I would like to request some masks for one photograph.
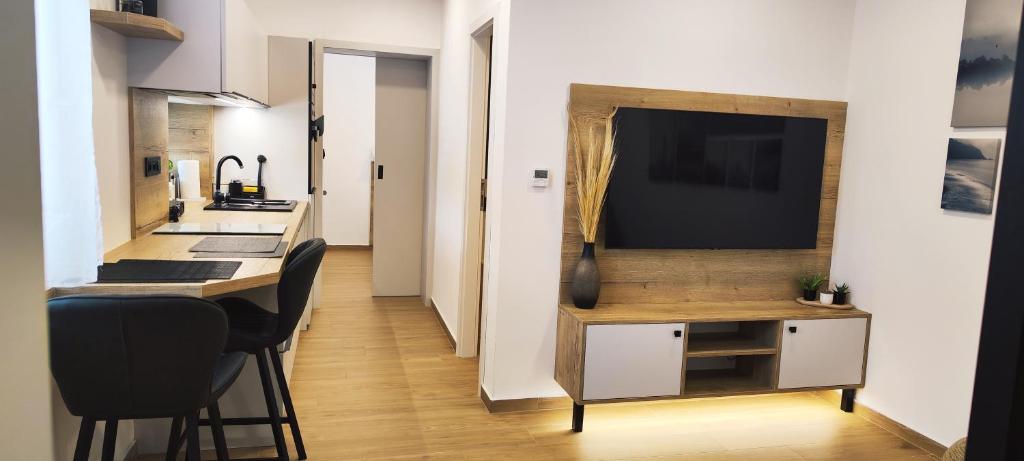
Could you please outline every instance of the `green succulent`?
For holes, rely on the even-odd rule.
[[[834,290],[835,294],[849,294],[850,292],[850,288],[848,284],[849,283],[843,283],[841,284],[837,284]]]
[[[800,286],[804,290],[817,290],[826,280],[824,276],[820,274],[807,274],[799,277],[798,281]]]

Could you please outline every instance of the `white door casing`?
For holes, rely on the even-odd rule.
[[[857,385],[862,384],[867,326],[867,318],[854,318],[850,319],[792,320],[784,322],[778,389],[790,389],[832,386]]]
[[[583,400],[594,400],[681,395],[681,378],[684,348],[685,324],[680,323],[664,324],[636,324],[590,325],[586,327],[583,393]]]

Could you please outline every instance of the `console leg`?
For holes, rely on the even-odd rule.
[[[572,426],[572,432],[582,432],[583,428],[584,410],[584,405],[578,404],[573,401]]]
[[[856,389],[843,389],[842,392],[841,404],[840,407],[842,411],[849,413],[853,413],[854,404],[856,393]]]

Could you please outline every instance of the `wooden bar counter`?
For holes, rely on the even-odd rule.
[[[217,260],[238,261],[243,263],[231,279],[223,280],[211,280],[204,283],[113,283],[91,284],[74,287],[57,288],[50,290],[50,297],[74,294],[177,294],[201,297],[211,297],[278,283],[285,258],[217,258]],[[298,243],[307,238],[304,223],[307,213],[307,203],[299,202],[294,210],[286,212],[238,211],[202,210],[203,205],[193,204],[179,220],[183,223],[248,223],[283,224],[287,226],[282,237],[289,251]],[[209,235],[173,235],[146,233],[104,254],[104,262],[110,263],[125,259],[178,260],[193,260],[194,253],[188,252],[190,248]]]

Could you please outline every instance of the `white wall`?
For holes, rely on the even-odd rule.
[[[866,387],[858,396],[859,401],[946,446],[966,434],[969,415],[993,225],[992,216],[943,211],[940,206],[948,138],[956,133],[949,129],[965,4],[965,0],[911,1],[860,0],[857,7],[849,77],[849,107],[832,273],[833,279],[851,282],[854,302],[873,314]],[[966,136],[1003,135],[1003,131],[968,130]]]
[[[370,57],[327,53],[324,57],[324,70],[323,99],[325,120],[324,149],[328,154],[323,161],[324,187],[328,195],[324,197],[323,230],[325,240],[331,245],[370,245],[371,183],[371,163],[374,159],[375,129],[375,68],[376,58]]]
[[[244,169],[240,171],[234,162],[225,162],[222,173],[222,184],[237,178],[249,178],[254,182],[257,176],[257,156],[263,153],[268,159],[264,167],[263,179],[269,199],[308,200],[307,158],[308,100],[308,48],[306,39],[270,37],[270,71],[269,80],[271,109],[215,107],[214,112],[213,148],[215,161],[226,155],[238,155],[244,163]]]
[[[449,0],[445,2],[444,32],[440,70],[440,88],[435,228],[434,245],[432,297],[449,331],[458,331],[463,241],[465,234],[465,212],[469,125],[469,88],[472,34],[489,21],[493,21],[493,35],[490,136],[490,172],[501,172],[504,129],[509,33],[509,2],[494,0]],[[500,231],[500,211],[492,207],[488,211],[488,229],[494,234]],[[500,195],[501,175],[491,174],[489,188],[493,193],[488,197],[492,204]],[[493,260],[488,260],[487,267],[491,278],[495,277]],[[488,330],[488,322],[497,318],[484,316],[484,337]],[[484,357],[488,351],[482,348]]]
[[[441,39],[442,0],[389,0],[385,1],[361,0],[304,0],[292,1],[270,0],[247,0],[248,4],[269,35],[286,36],[431,48],[439,48]]]
[[[490,261],[499,276],[489,278],[489,299],[485,305],[490,324],[484,346],[494,350],[484,358],[484,385],[493,399],[565,395],[553,379],[555,328],[557,306],[567,126],[565,107],[571,82],[837,100],[845,99],[854,1],[778,0],[681,1],[647,0],[626,2],[582,0],[561,1],[517,0],[512,5],[508,76],[508,103],[502,174],[504,183],[495,208],[500,208],[500,234],[491,236],[497,248]],[[551,168],[553,186],[537,193],[527,182],[531,168]]]
[[[123,36],[100,26],[92,25],[93,63],[92,67],[93,89],[93,120],[95,155],[100,197],[104,248],[108,251],[131,239],[131,220],[129,154],[129,132],[128,109],[130,100],[128,95],[126,40]]]
[[[17,45],[0,48],[0,82],[0,136],[5,146],[4,167],[0,169],[0,196],[17,199],[0,201],[0,215],[4,216],[5,236],[0,242],[4,258],[0,259],[0,280],[4,281],[4,308],[0,310],[0,334],[5,352],[0,359],[0,366],[4,371],[4,378],[0,380],[0,444],[5,459],[30,459],[44,461],[53,459],[50,406],[50,375],[48,363],[47,325],[44,298],[40,170],[35,61],[34,3],[30,1],[0,3],[0,42]]]

